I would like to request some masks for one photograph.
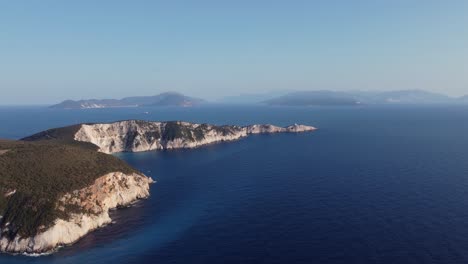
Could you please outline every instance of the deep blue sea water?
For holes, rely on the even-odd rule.
[[[54,255],[36,258],[21,256],[0,255],[0,263],[300,263],[468,263],[468,107],[459,106],[381,107],[375,106],[298,108],[234,107],[179,108],[68,110],[54,110],[38,107],[0,107],[0,138],[19,138],[44,129],[81,122],[106,122],[124,119],[181,120],[227,124],[271,123],[281,125],[300,123],[317,126],[320,130],[313,133],[265,135],[253,136],[236,142],[214,145],[192,150],[118,154],[121,158],[158,181],[151,188],[151,197],[131,207],[112,212],[115,223],[90,234],[72,246],[63,248]]]

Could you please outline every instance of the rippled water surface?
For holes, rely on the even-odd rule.
[[[174,120],[230,124],[271,123],[281,125],[300,123],[316,126],[321,129],[313,133],[265,135],[253,136],[236,142],[209,146],[193,150],[118,154],[121,158],[158,181],[151,188],[151,197],[132,206],[112,213],[115,223],[90,234],[72,246],[64,248],[52,256],[32,257],[0,255],[0,263],[261,263],[468,263],[468,107],[454,106],[418,107],[363,107],[284,108],[250,107],[160,108],[144,109],[127,108],[74,111],[53,110],[37,107],[0,107],[0,138],[19,138],[44,129],[81,122],[105,122],[123,119]]]

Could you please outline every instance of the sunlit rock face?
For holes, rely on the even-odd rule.
[[[25,141],[52,141],[70,144],[82,142],[83,147],[96,148],[103,153],[132,152],[188,148],[193,148],[219,142],[237,140],[252,134],[273,133],[294,133],[314,131],[314,127],[297,124],[285,127],[281,127],[268,124],[260,125],[239,126],[231,125],[219,126],[207,124],[198,124],[178,121],[174,122],[154,122],[134,120],[128,120],[111,123],[82,124],[47,130],[23,139]],[[52,221],[50,225],[39,227],[34,236],[23,237],[19,234],[12,232],[14,223],[6,223],[0,230],[0,251],[12,253],[46,253],[54,251],[59,246],[73,243],[91,231],[111,222],[109,214],[110,209],[127,205],[135,201],[149,196],[149,184],[153,182],[151,178],[136,172],[127,174],[117,171],[100,176],[90,185],[82,189],[67,192],[54,202],[56,211],[65,213]],[[18,195],[14,188],[4,189],[3,197],[14,197]],[[9,149],[1,149],[0,155],[6,153]]]
[[[109,215],[109,210],[121,206],[126,206],[139,199],[145,198],[149,196],[149,184],[154,181],[150,178],[141,174],[134,173],[129,175],[119,172],[114,172],[102,176],[96,179],[93,185],[66,194],[58,200],[56,205],[58,209],[63,211],[68,205],[77,208],[77,211],[69,215],[68,219],[57,218],[52,226],[32,237],[23,237],[16,235],[13,239],[0,235],[0,250],[4,252],[15,253],[44,253],[51,252],[59,246],[73,243],[88,233],[98,228],[111,222]],[[7,230],[0,230],[0,233],[6,233]],[[8,229],[8,225],[4,228]]]
[[[197,124],[185,122],[155,122],[131,120],[104,124],[83,124],[74,136],[74,140],[79,141],[92,143],[99,147],[100,151],[105,153],[128,152],[136,152],[167,149],[193,148],[218,142],[238,140],[251,134],[272,133],[297,133],[302,132],[313,131],[317,128],[310,126],[296,124],[286,127],[280,127],[272,125],[229,126],[218,126],[206,124]]]

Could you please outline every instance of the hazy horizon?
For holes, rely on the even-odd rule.
[[[468,42],[468,2],[464,1],[353,1],[247,1],[223,2],[207,0],[187,3],[180,1],[143,1],[139,2],[99,1],[62,2],[58,1],[6,1],[0,4],[0,54],[1,90],[0,105],[25,104],[53,104],[67,99],[114,98],[154,95],[167,91],[175,91],[191,96],[214,100],[227,96],[285,91],[324,90],[347,91],[383,91],[417,89],[455,96],[468,94],[467,50]]]

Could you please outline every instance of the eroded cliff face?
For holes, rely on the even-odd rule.
[[[288,127],[281,127],[270,125],[232,126],[219,126],[204,124],[197,124],[185,122],[154,122],[130,120],[106,124],[83,124],[79,130],[74,134],[74,140],[92,143],[99,147],[99,151],[106,153],[127,152],[135,152],[166,149],[193,148],[218,142],[236,140],[247,136],[251,134],[270,133],[280,133],[289,132],[294,133],[312,131],[316,129],[314,127],[296,124]]]
[[[233,126],[218,126],[206,124],[197,124],[185,122],[153,122],[133,120],[103,124],[82,124],[61,128],[47,130],[26,138],[21,142],[34,141],[41,142],[36,151],[44,152],[44,148],[51,148],[50,153],[57,155],[48,160],[48,168],[55,164],[65,153],[72,154],[67,156],[66,162],[77,160],[89,165],[110,156],[95,152],[94,145],[88,150],[89,144],[75,144],[75,141],[91,143],[98,147],[100,152],[113,153],[126,151],[134,152],[164,149],[193,148],[218,142],[237,140],[252,134],[269,133],[283,133],[287,132],[296,133],[316,130],[313,126],[295,125],[284,127],[269,125]],[[5,214],[0,230],[0,251],[14,253],[49,253],[59,246],[73,243],[91,231],[111,222],[109,215],[110,209],[126,205],[149,195],[149,184],[153,181],[145,176],[137,173],[111,160],[106,159],[105,165],[98,162],[97,170],[102,165],[119,167],[114,171],[124,171],[128,173],[118,172],[106,173],[114,170],[106,170],[101,177],[95,178],[101,174],[94,175],[91,180],[92,184],[84,188],[81,184],[76,189],[83,188],[60,195],[67,191],[59,192],[53,199],[58,200],[46,200],[48,196],[41,193],[43,201],[47,201],[47,209],[54,213],[51,217],[52,221],[47,220],[47,224],[40,223],[35,226],[32,232],[20,233],[18,227],[28,227],[28,221],[18,222],[16,216],[22,214],[22,210],[16,210],[14,214]],[[22,192],[16,192],[15,181],[7,181],[10,185],[6,188],[0,188],[0,198],[9,198],[8,204]],[[32,217],[22,219],[30,219],[34,220],[36,216],[41,217],[34,201],[28,200]],[[39,164],[44,164],[44,158],[39,162],[30,164],[17,162],[24,159],[10,159],[11,164],[19,164],[26,167]],[[26,155],[37,143],[26,143],[31,145],[22,152],[17,152],[31,160],[37,155],[31,157]],[[9,152],[4,152],[10,147],[2,147],[0,153],[4,159]],[[31,171],[28,175],[36,175],[36,171]],[[80,178],[84,174],[77,174],[74,178]],[[64,145],[54,145],[58,142],[67,143]],[[15,208],[20,208],[21,203],[17,203]],[[84,159],[93,155],[94,159]],[[12,223],[5,223],[7,218]],[[76,156],[77,151],[82,154]],[[81,168],[72,167],[76,170]]]
[[[7,234],[8,224],[2,231],[0,228],[0,250],[4,252],[15,253],[45,253],[50,252],[59,246],[73,243],[91,231],[111,222],[109,215],[109,210],[121,206],[125,206],[139,199],[145,198],[149,196],[149,184],[153,182],[152,179],[143,175],[134,173],[129,175],[119,172],[112,172],[96,179],[93,185],[66,194],[58,200],[56,205],[58,210],[64,211],[68,208],[74,208],[66,219],[58,218],[51,227],[45,230],[41,231],[36,235],[32,237],[22,237],[17,235],[12,239],[3,234]]]

